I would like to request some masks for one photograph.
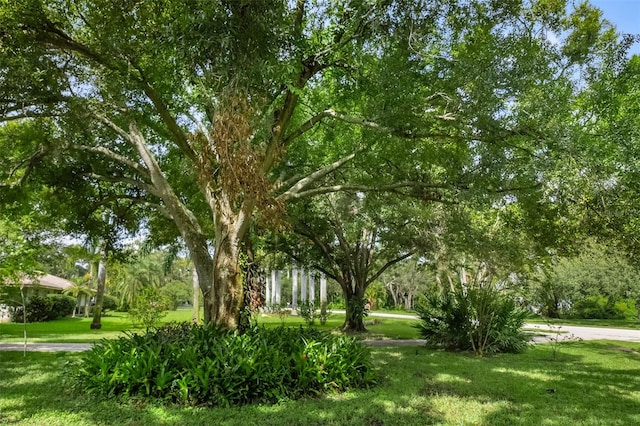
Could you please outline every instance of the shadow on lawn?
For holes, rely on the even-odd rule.
[[[297,401],[288,401],[272,406],[250,406],[227,408],[187,408],[138,405],[131,402],[123,404],[73,394],[66,389],[60,374],[66,360],[76,356],[68,354],[41,354],[24,362],[21,354],[0,353],[0,423],[24,421],[41,424],[43,412],[68,424],[83,421],[88,424],[165,425],[284,425],[352,425],[499,424],[531,425],[602,424],[638,424],[640,409],[640,366],[637,354],[616,349],[621,344],[613,343],[574,343],[562,347],[559,361],[553,361],[550,346],[538,346],[521,355],[501,355],[479,359],[466,354],[454,354],[413,347],[374,349],[373,353],[379,373],[379,385],[372,389]],[[604,353],[611,361],[610,365],[602,359]],[[633,351],[639,349],[636,345],[628,347]]]
[[[31,424],[43,424],[49,419],[56,419],[55,424],[72,424],[76,422],[84,424],[135,425],[296,425],[385,425],[389,424],[406,425],[418,425],[442,423],[443,419],[434,413],[420,410],[408,412],[389,410],[386,394],[381,397],[379,388],[293,401],[287,401],[274,405],[253,405],[240,407],[196,408],[165,407],[154,405],[138,404],[134,402],[118,403],[112,400],[104,400],[76,394],[65,388],[60,374],[67,360],[75,358],[75,354],[61,353],[43,353],[29,360],[29,353],[26,360],[16,353],[0,352],[0,377],[4,377],[0,385],[0,425],[24,422]],[[402,403],[403,397],[399,394],[395,402]],[[30,378],[18,372],[29,371]]]
[[[486,406],[486,413],[482,417],[482,424],[493,425],[537,425],[596,424],[603,425],[638,424],[640,419],[640,398],[638,394],[640,387],[640,359],[638,355],[615,349],[621,342],[599,343],[576,343],[562,346],[558,361],[553,361],[552,351],[549,346],[536,346],[523,355],[502,355],[480,359],[458,354],[454,362],[451,358],[429,356],[428,367],[422,370],[423,384],[420,393],[430,398],[450,398],[472,401]],[[579,348],[588,347],[591,352],[595,346],[597,352],[610,358],[610,362],[605,365],[601,357],[597,359],[581,352]],[[630,356],[636,362],[630,366],[626,359]],[[416,376],[422,373],[417,369]]]

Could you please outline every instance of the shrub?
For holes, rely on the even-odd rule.
[[[314,325],[316,316],[316,312],[314,302],[305,301],[299,303],[298,308],[298,313],[304,320],[307,325]]]
[[[29,298],[25,303],[26,313],[26,322],[40,322],[47,321],[49,318],[53,304],[53,300],[49,298],[35,295]],[[17,322],[23,322],[23,306],[17,306],[12,310],[11,317],[12,321]]]
[[[214,405],[223,406],[262,402],[275,402],[279,400],[372,385],[373,381],[369,350],[354,338],[306,328],[268,328],[252,326],[243,334],[219,330],[209,324],[201,326],[183,323],[168,325],[142,335],[129,334],[116,340],[104,340],[82,355],[80,362],[72,367],[72,376],[77,389],[98,395],[135,397],[147,400],[158,400],[185,405]]]
[[[133,305],[129,310],[129,314],[131,318],[134,327],[143,326],[147,328],[155,326],[167,313],[166,311],[171,307],[171,302],[159,294],[155,289],[147,288],[140,294]]]
[[[116,310],[118,307],[118,299],[114,296],[106,294],[103,297],[102,315],[103,314],[104,314],[109,310]]]
[[[72,314],[76,306],[76,299],[70,296],[59,294],[52,294],[47,296],[52,302],[49,312],[45,320],[54,320],[58,319],[63,318]]]
[[[614,301],[602,295],[597,295],[593,296],[589,296],[574,302],[569,311],[569,316],[573,318],[586,319],[632,319],[637,316],[637,311],[632,300],[622,300]]]
[[[423,303],[415,307],[421,321],[416,326],[428,345],[443,347],[448,350],[472,350],[481,357],[484,353],[509,352],[516,353],[525,350],[529,337],[521,330],[527,315],[527,311],[517,306],[513,300],[500,292],[491,284],[481,284],[465,288],[459,284],[455,289],[425,298]]]
[[[25,304],[26,310],[26,322],[41,322],[59,319],[71,315],[75,308],[76,302],[75,298],[69,296],[57,294],[42,296],[35,295],[28,298]],[[10,314],[12,322],[23,322],[23,306],[18,306],[11,309]]]
[[[166,301],[170,301],[170,306],[167,307],[171,310],[175,310],[179,307],[181,303],[186,302],[191,300],[191,296],[189,291],[189,287],[186,283],[178,281],[173,281],[168,283],[159,290],[160,295],[164,297]]]

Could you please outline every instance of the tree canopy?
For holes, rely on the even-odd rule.
[[[270,226],[284,215],[284,205],[296,199],[340,191],[394,190],[402,195],[464,202],[465,197],[499,197],[512,201],[527,201],[523,214],[535,217],[544,203],[553,200],[552,170],[558,161],[558,151],[574,140],[585,117],[575,102],[588,76],[615,60],[616,32],[601,21],[600,12],[584,4],[567,16],[564,0],[510,1],[274,1],[122,1],[19,0],[0,3],[0,121],[26,123],[45,137],[1,140],[14,155],[2,181],[2,193],[9,193],[33,178],[75,193],[99,194],[112,210],[135,209],[154,235],[180,235],[191,253],[205,300],[205,319],[230,328],[238,327],[244,289],[239,259],[246,236],[255,220]]]

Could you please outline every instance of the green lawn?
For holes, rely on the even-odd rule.
[[[27,324],[28,342],[68,343],[94,342],[104,338],[114,338],[120,336],[123,331],[144,331],[140,329],[134,329],[129,318],[126,313],[111,312],[102,318],[102,328],[98,330],[90,330],[91,318],[68,318],[48,322]],[[417,321],[403,319],[369,318],[368,332],[362,337],[370,339],[413,339],[418,338],[417,330],[410,325]],[[0,323],[0,342],[21,342],[23,338],[23,325],[15,323]],[[256,316],[258,323],[275,326],[284,323],[291,326],[306,325],[301,317],[287,316],[282,318],[275,314],[264,316],[260,315]],[[169,312],[162,322],[165,323],[175,321],[191,321],[192,311],[188,309],[180,309]],[[344,321],[344,315],[336,314],[330,316],[326,324],[321,326],[317,320],[314,326],[323,329],[338,329]]]
[[[421,347],[375,348],[373,354],[380,382],[376,388],[296,401],[285,401],[273,406],[247,406],[239,408],[179,408],[95,399],[69,391],[63,380],[64,363],[79,355],[63,353],[28,353],[26,360],[20,352],[0,352],[0,424],[31,425],[293,425],[423,425],[427,424],[468,425],[619,425],[640,424],[640,344],[602,341],[563,344],[557,361],[553,360],[551,345],[537,345],[521,355],[501,355],[479,359],[467,354],[435,351]]]

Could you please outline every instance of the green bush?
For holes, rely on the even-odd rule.
[[[428,345],[442,347],[448,350],[472,350],[481,356],[485,353],[507,352],[518,353],[526,348],[529,337],[521,330],[528,312],[521,308],[509,297],[499,292],[493,285],[486,284],[464,288],[459,285],[455,289],[425,298],[422,303],[416,306],[416,310],[421,320],[416,326]]]
[[[29,298],[25,303],[26,311],[26,322],[40,322],[47,321],[49,318],[53,304],[53,300],[49,298],[35,295]],[[16,306],[11,313],[11,319],[15,322],[23,322],[23,306]]]
[[[171,306],[171,301],[160,295],[156,289],[146,288],[140,294],[128,312],[134,327],[144,326],[147,328],[155,326],[167,313]]]
[[[589,296],[574,302],[569,311],[569,316],[573,318],[586,319],[633,319],[638,315],[634,300],[622,300],[614,301],[602,295],[596,295],[594,296]]]
[[[170,302],[169,310],[175,310],[179,307],[181,303],[190,301],[192,297],[190,296],[188,285],[183,282],[177,281],[173,281],[168,283],[159,290],[160,295]]]
[[[59,294],[52,294],[47,296],[52,302],[51,307],[47,316],[46,320],[54,320],[58,319],[63,318],[72,314],[76,306],[76,299],[70,296]]]
[[[299,315],[303,318],[306,324],[310,326],[315,324],[316,315],[316,311],[315,307],[314,302],[305,301],[298,304],[298,311]]]
[[[118,299],[114,296],[106,294],[103,297],[102,315],[103,313],[104,315],[107,311],[112,310],[116,310],[118,307]]]
[[[76,304],[76,299],[70,296],[56,294],[44,296],[33,295],[29,297],[26,302],[26,322],[41,322],[53,320],[65,317],[72,314]],[[15,322],[23,322],[23,306],[16,306],[10,312],[11,320]]]
[[[75,385],[79,390],[103,396],[120,396],[140,398],[144,400],[158,400],[185,405],[210,405],[223,406],[265,402],[273,403],[285,399],[372,385],[373,381],[369,350],[354,338],[305,328],[271,328],[252,326],[243,334],[219,330],[210,325],[201,326],[183,323],[169,325],[141,335],[131,334],[116,340],[104,340],[82,355],[82,360],[71,368]]]

